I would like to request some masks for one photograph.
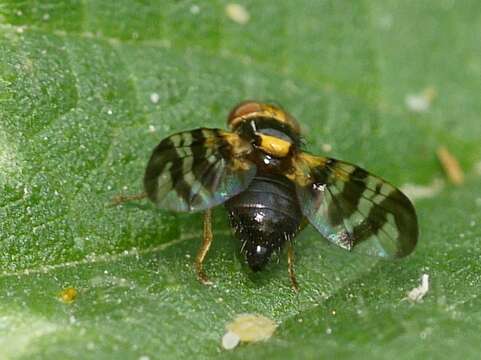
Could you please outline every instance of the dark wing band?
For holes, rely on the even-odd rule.
[[[250,144],[242,139],[236,134],[217,129],[207,129],[203,128],[175,134],[161,141],[154,150],[147,166],[144,178],[145,191],[151,200],[163,208],[175,211],[200,211],[220,204],[247,188],[256,172],[256,166],[246,158],[253,150]]]
[[[414,207],[407,197],[398,189],[384,180],[354,165],[333,159],[313,156],[305,153],[300,153],[294,159],[294,171],[290,177],[295,181],[298,199],[303,213],[312,225],[326,238],[331,242],[343,248],[371,255],[394,258],[405,256],[412,252],[417,242],[418,234],[418,228],[417,219]]]

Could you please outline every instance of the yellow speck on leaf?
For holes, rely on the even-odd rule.
[[[74,302],[77,297],[78,293],[76,289],[72,287],[70,287],[61,291],[58,296],[60,301],[68,304]]]

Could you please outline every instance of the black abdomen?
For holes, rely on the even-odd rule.
[[[249,187],[243,192],[229,200],[225,205],[228,210],[231,225],[237,237],[241,242],[241,248],[251,269],[255,271],[260,270],[266,265],[272,253],[282,247],[285,242],[293,238],[298,232],[303,217],[297,201],[294,184],[281,175],[273,175],[266,173],[259,173],[252,181]]]

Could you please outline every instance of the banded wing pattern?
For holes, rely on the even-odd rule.
[[[200,128],[195,130],[177,133],[162,140],[154,150],[147,166],[144,178],[144,187],[149,198],[163,208],[175,211],[200,211],[222,203],[247,188],[256,172],[256,166],[246,158],[253,150],[250,143],[242,139],[236,134],[217,129]]]
[[[312,156],[306,153],[300,153],[294,159],[294,167],[296,171],[292,176],[296,184],[296,190],[303,214],[320,233],[331,242],[343,248],[371,255],[392,258],[402,257],[410,254],[416,245],[418,234],[418,228],[415,210],[408,198],[398,189],[384,180],[354,165],[329,158]]]

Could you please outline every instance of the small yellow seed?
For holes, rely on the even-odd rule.
[[[442,146],[437,149],[437,155],[446,174],[450,182],[455,185],[461,185],[464,181],[464,174],[460,166],[458,161],[449,151],[445,146]]]
[[[230,350],[237,346],[238,342],[252,342],[265,341],[271,337],[277,328],[277,324],[272,320],[264,316],[257,314],[238,314],[234,320],[226,325],[226,329],[227,331],[222,340],[223,347],[228,350]]]

